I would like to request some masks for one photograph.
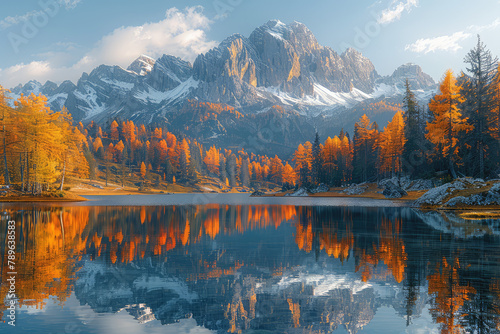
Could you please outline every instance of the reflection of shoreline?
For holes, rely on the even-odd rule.
[[[469,238],[482,237],[486,235],[500,236],[500,219],[491,219],[485,218],[472,220],[470,219],[466,219],[460,216],[460,212],[450,211],[435,211],[425,212],[417,209],[413,209],[419,218],[425,223],[432,228],[445,233],[450,234],[458,238]]]
[[[431,282],[428,291],[436,298],[443,298],[444,302],[437,302],[432,312],[446,314],[447,291],[474,285],[486,275],[493,283],[486,289],[474,286],[455,313],[459,313],[477,299],[476,295],[498,293],[497,278],[489,272],[467,277],[468,265],[482,256],[460,261],[460,266],[453,267],[452,285],[447,285],[445,263],[453,263],[459,249],[470,249],[465,240],[443,239],[439,233],[425,227],[409,209],[304,207],[271,205],[237,206],[215,204],[203,206],[153,207],[83,207],[12,211],[10,215],[18,215],[22,235],[22,303],[42,309],[49,296],[55,296],[62,305],[74,290],[80,302],[89,304],[95,312],[115,312],[131,305],[146,304],[133,312],[139,318],[150,319],[151,315],[165,323],[172,323],[191,313],[198,323],[212,329],[217,320],[227,329],[259,328],[263,321],[272,322],[285,315],[280,323],[281,329],[318,323],[321,330],[350,323],[353,333],[371,321],[380,305],[392,305],[401,316],[416,317],[426,304],[420,301],[427,281]],[[442,244],[431,244],[435,249],[421,247],[434,238]],[[271,299],[276,311],[264,313]],[[329,314],[318,318],[310,312],[312,307],[318,315]],[[429,251],[429,257],[419,257],[422,251]],[[432,277],[445,277],[438,281]]]

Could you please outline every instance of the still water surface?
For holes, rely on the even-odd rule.
[[[0,322],[0,331],[11,333],[191,333],[217,332],[274,333],[498,333],[500,328],[500,224],[498,220],[466,221],[453,214],[421,213],[397,203],[366,200],[360,202],[347,199],[249,199],[247,195],[182,196],[93,197],[88,203],[59,205],[5,204],[0,207],[4,215],[16,221],[17,278],[16,285],[19,302],[15,328]],[[0,300],[6,301],[8,272],[6,250],[7,222],[5,218],[0,222],[1,274]],[[8,322],[6,307],[1,305],[0,318]]]

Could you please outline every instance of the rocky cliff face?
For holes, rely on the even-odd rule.
[[[395,70],[391,76],[382,79],[379,81],[389,85],[393,85],[403,89],[407,78],[412,89],[419,90],[425,90],[436,85],[435,81],[428,74],[424,73],[420,66],[415,64],[409,63],[399,67]]]
[[[222,102],[249,109],[256,105],[264,105],[263,100],[293,104],[308,97],[317,98],[323,89],[330,93],[350,93],[354,87],[366,93],[373,92],[375,80],[379,77],[372,63],[358,52],[350,48],[340,56],[330,48],[320,45],[310,30],[304,25],[297,22],[287,25],[277,20],[273,20],[256,29],[248,39],[240,35],[234,35],[225,40],[216,48],[197,58],[194,64],[194,78],[203,82],[197,95],[214,102]],[[285,95],[284,100],[281,95]]]
[[[148,77],[146,78],[145,83],[154,89],[160,92],[163,92],[171,90],[177,87],[192,76],[192,66],[190,63],[179,58],[167,55],[164,55],[156,61]]]

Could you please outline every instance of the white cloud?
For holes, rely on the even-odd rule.
[[[41,11],[34,10],[26,13],[22,15],[12,16],[5,17],[5,18],[0,21],[0,28],[2,29],[6,29],[10,27],[27,21],[31,19],[31,18],[41,14],[43,12]]]
[[[450,35],[446,35],[437,37],[420,39],[413,43],[405,46],[405,50],[414,52],[427,54],[428,52],[443,51],[455,52],[463,48],[460,42],[461,42],[476,34],[489,30],[494,29],[500,26],[500,18],[490,24],[481,26],[472,25],[466,28],[465,30],[456,32]]]
[[[472,35],[461,31],[448,36],[442,36],[433,38],[421,39],[418,40],[414,43],[406,46],[404,50],[409,50],[418,53],[425,53],[434,52],[438,50],[447,51],[451,51],[455,52],[463,47],[458,43]]]
[[[500,26],[500,18],[499,18],[487,25],[478,26],[476,25],[472,25],[468,27],[467,28],[466,30],[476,33],[479,33],[488,30],[494,29]]]
[[[94,68],[102,64],[121,66],[125,68],[142,53],[156,58],[164,54],[169,54],[180,57],[186,60],[193,61],[198,54],[203,53],[216,46],[216,42],[208,40],[205,33],[212,23],[203,13],[201,7],[188,7],[183,11],[173,8],[166,11],[165,19],[158,22],[146,23],[140,26],[120,27],[104,37],[96,43],[95,47],[68,65],[61,65],[60,60],[66,58],[63,52],[49,52],[39,55],[42,59],[26,64],[18,64],[0,71],[0,84],[6,87],[13,87],[20,83],[24,83],[30,80],[37,80],[43,83],[47,80],[58,82],[69,79],[76,82],[83,72],[89,72]]]
[[[387,24],[391,23],[400,19],[404,11],[410,12],[412,8],[418,6],[418,0],[409,0],[405,1],[393,1],[390,7],[382,11],[378,21],[381,24]]]
[[[23,23],[41,15],[46,15],[46,11],[42,7],[42,9],[33,10],[21,15],[12,16],[8,16],[1,20],[0,21],[0,29],[4,30],[10,27]],[[61,6],[66,9],[72,9],[76,7],[82,0],[54,0],[52,2],[48,0],[45,4],[53,11],[54,6],[61,8]]]
[[[169,9],[166,13],[166,18],[160,22],[152,23],[147,23],[141,26],[124,27],[117,29],[110,34],[104,37],[98,44],[96,48],[87,55],[91,60],[96,60],[98,65],[99,63],[116,64],[126,66],[141,54],[146,54],[154,57],[158,57],[164,53],[168,53],[192,61],[200,53],[206,51],[215,45],[215,42],[206,40],[205,29],[209,28],[211,22],[207,17],[203,15],[201,7],[191,7],[182,12],[175,8]]]

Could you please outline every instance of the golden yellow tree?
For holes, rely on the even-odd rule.
[[[282,175],[283,181],[284,184],[295,185],[296,181],[296,174],[292,166],[287,162],[284,167]]]
[[[35,194],[41,193],[44,187],[47,188],[49,184],[54,183],[61,173],[57,167],[60,166],[61,154],[65,149],[63,138],[63,134],[59,126],[61,114],[60,112],[52,112],[47,105],[47,98],[41,95],[37,96],[33,94],[29,96],[22,96],[15,102],[18,132],[23,134],[19,144],[19,149],[24,156],[24,160],[21,169],[23,188],[26,181],[27,190]],[[26,178],[23,176],[26,171]]]
[[[204,162],[206,165],[209,172],[219,175],[220,157],[219,150],[216,149],[213,145],[206,153],[205,157],[204,158]]]
[[[117,141],[119,138],[118,124],[115,119],[110,126],[111,138],[113,141]]]
[[[66,173],[68,170],[71,176],[86,177],[89,171],[89,167],[87,162],[83,153],[83,148],[87,143],[86,137],[80,131],[77,127],[72,126],[72,118],[65,108],[63,108],[58,117],[56,124],[61,132],[61,143],[60,159],[62,166],[62,171],[60,187],[61,192],[63,189]]]
[[[448,165],[451,175],[455,178],[457,177],[454,166],[455,162],[458,158],[458,134],[463,131],[470,131],[474,127],[467,122],[468,118],[462,116],[459,107],[465,100],[461,93],[461,88],[458,84],[451,70],[447,70],[443,79],[440,85],[440,93],[436,94],[429,104],[429,110],[433,113],[434,119],[431,123],[427,122],[427,131],[426,138],[436,146],[436,152],[448,161]]]
[[[377,143],[380,152],[379,157],[379,170],[384,173],[399,173],[402,168],[402,163],[401,159],[406,139],[404,133],[404,121],[401,109],[395,115],[391,121],[378,138]]]
[[[463,329],[460,323],[461,317],[465,316],[460,310],[463,306],[465,301],[469,300],[471,295],[476,293],[475,289],[468,285],[462,285],[459,275],[460,264],[458,258],[455,258],[450,264],[444,257],[441,266],[438,265],[435,273],[427,277],[428,285],[428,292],[433,298],[433,307],[430,311],[433,316],[442,327],[442,333],[462,333]]]
[[[146,171],[146,166],[144,162],[142,162],[141,165],[140,169],[140,173],[142,178],[145,178],[147,170]]]

